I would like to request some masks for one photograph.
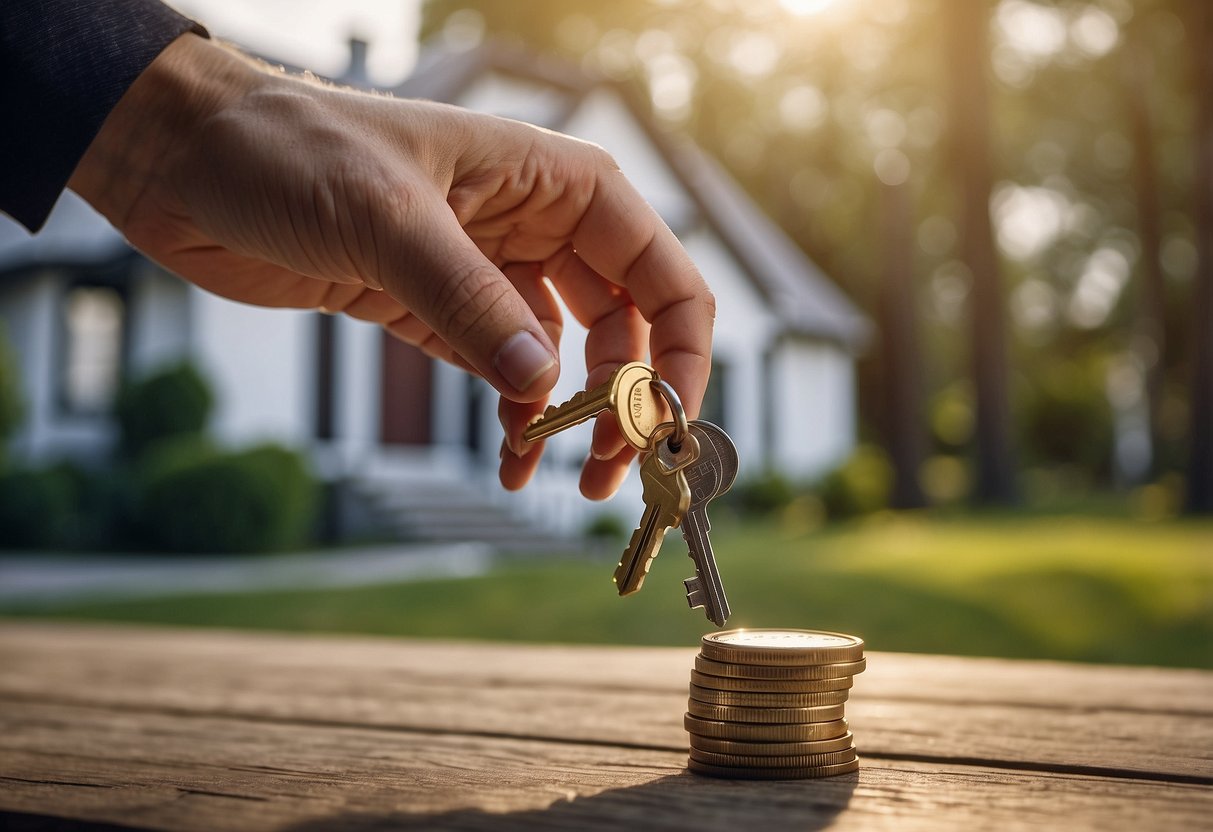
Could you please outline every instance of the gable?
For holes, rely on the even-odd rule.
[[[4,215],[0,215],[0,274],[18,270],[27,266],[54,264],[83,264],[105,262],[121,256],[129,250],[121,234],[112,227],[106,219],[74,192],[65,189],[38,235],[31,235],[26,229]]]
[[[693,201],[633,113],[613,90],[600,86],[584,96],[569,117],[559,128],[563,132],[596,143],[612,154],[625,176],[676,233],[680,233],[696,222],[698,211]]]
[[[597,86],[581,97],[546,83],[490,70],[474,78],[453,102],[467,108],[539,124],[600,145],[614,157],[622,172],[676,233],[717,297],[721,327],[715,340],[726,349],[768,343],[779,324],[768,303],[736,256],[700,212],[698,205],[631,109],[611,87]]]

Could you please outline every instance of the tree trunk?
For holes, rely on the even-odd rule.
[[[879,301],[883,379],[882,427],[894,473],[894,480],[890,503],[892,508],[921,508],[927,504],[919,479],[925,452],[924,419],[922,404],[921,356],[917,331],[917,301],[913,283],[912,250],[907,184],[885,184],[881,188],[883,224],[884,272]]]
[[[973,497],[978,504],[1005,505],[1017,503],[1011,430],[1005,305],[998,258],[995,250],[989,205],[992,186],[989,139],[989,110],[987,78],[989,7],[987,0],[952,0],[945,6],[949,39],[947,71],[952,80],[951,127],[956,174],[959,179],[961,219],[961,257],[971,275],[970,306],[973,381],[976,394],[977,469]]]
[[[1145,39],[1145,31],[1139,15],[1129,24],[1127,57],[1124,88],[1126,93],[1134,151],[1134,178],[1141,256],[1136,308],[1136,351],[1145,369],[1145,388],[1150,429],[1150,474],[1159,475],[1163,444],[1159,429],[1166,368],[1166,339],[1165,335],[1166,291],[1165,277],[1161,267],[1161,242],[1158,176],[1150,101],[1150,90],[1154,82],[1153,59]]]
[[[1213,514],[1213,100],[1210,93],[1213,88],[1213,10],[1206,0],[1191,0],[1189,26],[1196,69],[1193,88],[1196,100],[1195,161],[1195,225],[1197,237],[1198,263],[1193,283],[1192,323],[1193,365],[1190,436],[1191,444],[1186,508],[1189,513]]]

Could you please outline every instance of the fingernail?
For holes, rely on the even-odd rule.
[[[377,291],[383,291],[383,288],[381,284],[374,276],[368,275],[364,275],[362,278],[364,285],[368,288]]]
[[[508,448],[512,451],[513,450],[510,446],[510,429],[504,413],[499,410],[499,422],[503,431],[503,448]]]
[[[604,417],[600,417],[593,429],[591,442],[590,455],[593,459],[601,461],[610,459],[617,455],[620,449],[609,440],[609,434],[604,435],[605,431],[602,421]]]
[[[511,385],[519,392],[524,391],[542,375],[557,363],[555,358],[537,339],[531,332],[521,331],[512,336],[498,351],[494,359],[494,366]]]

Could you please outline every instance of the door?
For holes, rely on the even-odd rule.
[[[432,360],[417,348],[383,332],[382,336],[381,417],[381,440],[384,444],[407,445],[429,445],[432,440],[431,414],[432,410],[433,380]]]

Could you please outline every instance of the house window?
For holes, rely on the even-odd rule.
[[[478,456],[482,448],[482,438],[483,422],[482,415],[485,392],[485,383],[479,377],[468,375],[465,380],[466,390],[465,405],[466,409],[465,430],[465,444],[473,456]]]
[[[335,405],[337,342],[338,337],[336,316],[328,314],[316,314],[315,385],[315,413],[314,430],[315,438],[322,440],[333,440],[336,436],[336,409]]]
[[[726,415],[725,399],[729,384],[729,373],[727,365],[713,360],[710,380],[706,389],[703,403],[700,414],[700,418],[713,423],[727,431],[729,427]]]
[[[60,397],[65,411],[74,414],[87,415],[104,413],[110,406],[121,382],[126,323],[126,304],[122,295],[113,287],[92,285],[77,285],[67,291],[64,307],[64,347]]]

